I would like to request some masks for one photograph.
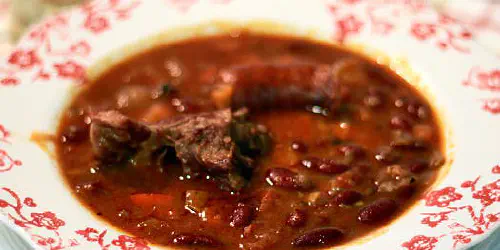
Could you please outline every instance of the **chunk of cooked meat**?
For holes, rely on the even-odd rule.
[[[212,93],[212,98],[215,104],[221,107],[231,107],[235,109],[243,107],[247,107],[251,109],[284,108],[298,107],[306,105],[318,105],[330,108],[337,102],[338,90],[338,83],[333,65],[297,63],[285,63],[281,64],[273,63],[267,64],[258,64],[235,66],[221,71],[218,77],[216,84],[217,88]]]
[[[375,179],[375,183],[378,187],[378,192],[392,192],[408,188],[415,182],[415,178],[413,174],[409,170],[405,169],[400,165],[391,165],[384,168],[380,169]]]
[[[104,112],[101,112],[92,117],[92,123],[90,127],[90,138],[95,156],[99,159],[108,162],[119,162],[124,160],[139,148],[140,148],[142,143],[151,137],[152,131],[144,124],[135,122],[120,113],[116,111],[108,111]]]
[[[134,121],[116,111],[106,111],[93,116],[90,131],[90,136],[95,156],[100,160],[107,163],[116,163],[128,160],[135,164],[149,164],[158,152],[170,148],[175,150],[176,157],[182,164],[185,174],[196,175],[204,171],[214,175],[234,189],[239,189],[246,183],[242,175],[245,169],[253,167],[253,159],[248,155],[249,149],[253,149],[257,146],[264,149],[269,147],[270,139],[266,131],[259,126],[245,120],[245,111],[238,111],[234,114],[228,109],[223,110],[189,115],[183,115],[151,125]],[[232,136],[234,130],[238,130],[239,134]],[[251,156],[256,157],[255,150],[253,150]],[[266,152],[260,150],[259,154]],[[244,125],[244,129],[239,128]]]
[[[235,145],[232,141],[229,132],[232,117],[230,109],[221,111],[190,115],[180,116],[173,119],[162,122],[151,127],[159,137],[165,138],[173,143],[177,157],[183,165],[193,167],[198,166],[202,166],[210,171],[227,172],[233,168],[233,164],[232,160],[234,155]]]

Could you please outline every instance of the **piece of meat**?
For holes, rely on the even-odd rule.
[[[405,169],[400,165],[391,165],[384,168],[380,169],[375,179],[375,183],[378,187],[378,192],[391,192],[408,189],[415,182],[415,178],[409,170]]]
[[[229,133],[229,128],[232,118],[231,111],[227,109],[220,111],[203,113],[192,115],[179,116],[169,120],[151,126],[152,131],[160,137],[165,138],[173,143],[177,157],[185,166],[202,166],[210,171],[217,172],[228,172],[232,168],[235,144],[233,143]]]
[[[107,163],[117,163],[129,160],[132,164],[149,165],[157,153],[161,150],[165,151],[169,148],[175,150],[176,157],[182,164],[185,174],[196,175],[204,171],[212,174],[233,189],[239,189],[246,183],[242,175],[246,168],[252,168],[253,161],[250,157],[245,155],[240,148],[250,148],[256,141],[269,143],[269,135],[257,126],[244,120],[240,111],[235,112],[236,116],[233,120],[233,113],[228,109],[224,110],[188,115],[183,115],[151,125],[135,121],[115,111],[108,111],[100,113],[92,117],[92,123],[90,129],[90,137],[95,156],[100,160]],[[231,137],[232,127],[243,123],[247,126],[254,126],[255,128],[246,130],[242,138],[247,138],[247,141]]]
[[[94,153],[97,158],[103,161],[110,162],[119,162],[124,160],[140,147],[141,143],[147,140],[151,135],[151,130],[145,125],[140,123],[134,122],[127,117],[116,111],[105,111],[97,114],[92,117],[92,123],[90,127],[90,140],[92,144]]]
[[[227,107],[227,105],[234,109],[242,107],[247,107],[253,110],[271,108],[285,108],[298,107],[308,105],[319,105],[328,108],[332,108],[337,101],[338,87],[333,65],[300,63],[270,63],[268,64],[256,64],[237,66],[226,69],[221,71],[216,81],[217,88],[212,92],[212,99],[217,105]]]

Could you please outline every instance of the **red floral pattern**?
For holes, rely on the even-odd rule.
[[[82,79],[85,77],[85,68],[77,63],[73,61],[66,61],[68,62],[58,64],[54,64],[54,68],[57,70],[57,74],[61,77],[63,78]]]
[[[345,17],[336,21],[336,25],[340,32],[338,34],[337,40],[342,43],[343,43],[346,38],[347,37],[351,34],[359,33],[364,24],[364,23],[359,20],[354,16],[353,15],[349,15]]]
[[[99,34],[106,31],[110,29],[112,16],[119,20],[127,19],[129,16],[131,11],[135,9],[141,3],[137,1],[107,0],[105,1],[92,1],[85,5],[82,9],[86,17],[83,24],[84,28],[95,34]]]
[[[19,160],[14,159],[4,150],[0,149],[0,173],[9,171],[10,170],[14,167],[17,166],[21,166],[22,164],[23,163]]]
[[[443,15],[439,15],[437,22],[433,23],[426,23],[417,21],[412,24],[411,29],[411,34],[419,40],[424,41],[433,39],[437,41],[436,45],[437,44],[439,48],[444,50],[450,48],[452,48],[460,52],[467,53],[469,52],[469,49],[459,44],[458,41],[463,41],[472,40],[473,34],[465,28],[460,26],[457,21],[447,16]]]
[[[22,69],[29,69],[33,67],[35,65],[40,63],[40,60],[34,50],[22,51],[24,50],[17,50],[12,53],[9,57],[8,62],[11,64],[16,65]]]
[[[335,24],[334,39],[342,43],[346,41],[350,36],[364,32],[364,30],[370,30],[372,34],[385,36],[391,33],[402,17],[406,18],[410,17],[412,21],[410,28],[409,34],[419,41],[435,41],[438,48],[445,50],[450,48],[462,53],[469,53],[469,48],[465,46],[466,42],[471,41],[473,37],[472,33],[460,25],[456,20],[451,17],[434,13],[434,19],[430,20],[425,14],[428,14],[426,1],[414,0],[410,0],[400,1],[396,0],[374,1],[343,1],[343,2],[324,0],[327,5]],[[362,15],[355,10],[363,10]]]
[[[424,224],[428,225],[430,227],[435,227],[440,224],[440,223],[449,219],[448,214],[452,213],[450,212],[452,211],[444,211],[446,212],[434,213],[421,213],[424,215],[429,215],[421,220],[421,223]]]
[[[110,26],[109,21],[105,17],[99,16],[89,15],[86,19],[84,25],[84,27],[94,33],[100,33],[106,31]]]
[[[7,86],[11,86],[19,84],[19,80],[16,78],[9,76],[7,77],[5,77],[0,80],[0,85]]]
[[[479,67],[475,67],[470,70],[467,80],[466,79],[463,83],[464,86],[474,87],[481,90],[494,91],[500,91],[500,69],[494,69],[490,71],[482,71]]]
[[[473,87],[479,90],[491,92],[496,93],[500,92],[500,69],[495,68],[490,70],[484,70],[479,67],[473,67],[469,72],[466,80],[461,84],[467,87]],[[500,114],[500,97],[493,97],[481,100],[483,104],[482,109],[492,114]]]
[[[60,235],[59,228],[66,225],[65,221],[57,217],[53,212],[47,211],[40,213],[36,212],[32,212],[29,216],[25,215],[24,206],[31,208],[37,208],[38,206],[31,197],[26,197],[21,203],[21,198],[12,190],[8,188],[1,188],[0,190],[7,194],[14,201],[9,201],[6,199],[0,199],[0,208],[5,209],[9,209],[13,211],[13,213],[7,213],[8,217],[13,223],[29,232],[36,228],[48,230],[42,235],[35,233],[32,234],[32,238],[34,242],[43,247],[50,250],[59,250],[78,245],[78,243],[75,239],[71,239],[64,241]]]
[[[463,195],[454,191],[457,190],[453,187],[447,187],[440,190],[430,192],[427,196],[425,200],[427,201],[425,202],[426,206],[429,206],[446,207],[450,205],[453,202],[461,199]]]
[[[90,1],[77,11],[71,12],[64,12],[53,17],[33,28],[22,40],[30,48],[19,48],[10,55],[5,66],[0,66],[0,86],[15,86],[21,84],[19,77],[14,76],[20,72],[25,75],[31,75],[29,82],[47,81],[58,76],[71,81],[80,81],[85,79],[84,75],[87,63],[87,59],[90,55],[92,50],[89,44],[88,40],[104,32],[110,30],[111,26],[121,21],[126,20],[131,16],[132,11],[138,7],[142,0],[104,0],[100,1]],[[75,21],[82,21],[78,23],[84,29],[90,32],[90,36],[83,31],[77,35],[68,36],[67,32],[70,26],[75,27]],[[71,18],[70,17],[77,15],[82,16],[79,20]]]
[[[470,243],[474,237],[483,234],[495,224],[499,221],[500,212],[493,209],[488,209],[495,203],[500,202],[500,177],[492,182],[484,184],[478,188],[481,177],[474,179],[465,181],[460,184],[460,193],[455,187],[448,187],[435,191],[429,193],[425,198],[425,205],[428,207],[438,207],[443,211],[420,213],[424,216],[420,223],[431,228],[436,228],[442,230],[435,230],[441,235],[431,237],[420,235],[414,237],[409,241],[401,245],[409,250],[434,250],[441,238],[450,237],[453,242],[453,247]],[[479,201],[480,206],[473,206],[468,204],[457,206],[451,206],[463,198],[465,193],[470,193],[471,198]],[[500,174],[499,164],[491,169],[491,174]],[[461,215],[469,218],[470,222],[464,219],[458,219]],[[440,226],[450,229],[448,230],[442,229]],[[441,234],[444,232],[448,232],[448,234]]]
[[[146,250],[151,249],[147,246],[147,242],[139,238],[127,236],[128,235],[120,235],[117,239],[113,240],[112,243],[113,245],[118,246],[123,250]]]
[[[0,173],[10,171],[13,167],[17,166],[21,166],[22,162],[19,160],[15,159],[10,156],[6,150],[2,149],[0,149]],[[0,146],[4,146],[1,144],[10,144],[10,141],[8,140],[10,136],[10,132],[2,125],[0,125]]]
[[[170,6],[174,6],[178,11],[182,12],[186,12],[190,10],[193,6],[199,3],[199,0],[165,0],[166,3]],[[231,2],[233,0],[211,0],[212,3],[219,4],[227,4]]]
[[[483,206],[488,206],[496,202],[500,202],[500,179],[483,187],[482,188],[482,189],[474,193],[472,197],[476,199],[480,200]]]
[[[403,247],[408,249],[409,250],[433,250],[435,246],[435,245],[438,241],[438,237],[429,237],[422,235],[419,235],[415,236],[409,241],[402,244]]]
[[[500,98],[493,98],[491,99],[487,99],[483,101],[483,104],[482,109],[486,111],[493,114],[500,114]]]
[[[415,23],[412,26],[411,31],[414,36],[418,39],[421,40],[425,40],[435,35],[436,33],[436,26],[435,24]]]
[[[31,223],[36,226],[39,227],[44,227],[48,229],[49,230],[56,230],[60,227],[65,225],[65,222],[57,218],[55,214],[51,212],[46,212],[42,213],[31,213],[32,220]]]
[[[44,248],[51,250],[61,250],[70,248],[74,246],[81,245],[79,241],[73,238],[65,240],[60,236],[59,228],[66,226],[66,222],[60,218],[54,213],[50,211],[40,212],[32,212],[27,217],[25,210],[27,208],[38,208],[38,206],[31,197],[27,197],[23,200],[12,190],[8,188],[1,188],[0,190],[7,194],[11,201],[6,198],[0,198],[0,208],[5,209],[10,209],[14,213],[7,213],[9,219],[15,224],[30,232],[35,228],[48,230],[42,235],[33,232],[32,237],[33,241]],[[109,243],[105,243],[106,239],[107,230],[99,231],[97,229],[88,227],[82,230],[76,230],[75,234],[81,236],[88,242],[96,242],[102,250],[107,250],[114,246],[122,250],[149,250],[148,242],[140,238],[123,235],[119,235],[116,239],[112,239]]]
[[[86,56],[90,54],[91,48],[87,41],[81,41],[71,45],[70,49],[71,53],[76,54],[74,55]]]
[[[0,142],[9,143],[8,140],[7,140],[10,135],[10,133],[4,126],[0,124]]]
[[[101,249],[105,250],[109,249],[111,245],[115,246],[120,247],[121,250],[149,250],[150,248],[145,240],[140,238],[123,235],[118,236],[118,238],[111,241],[111,243],[105,243],[105,237],[107,233],[107,230],[104,230],[101,232],[94,228],[88,228],[81,230],[77,230],[75,233],[83,237],[86,241],[91,242],[97,243]]]

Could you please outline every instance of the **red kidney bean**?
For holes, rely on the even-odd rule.
[[[361,209],[358,214],[358,220],[363,223],[368,224],[373,224],[385,221],[391,217],[396,211],[398,207],[396,201],[386,198],[381,198],[366,206]]]
[[[358,192],[350,190],[344,190],[337,193],[336,193],[333,199],[334,203],[336,204],[347,205],[351,205],[357,202],[363,198],[362,194]]]
[[[298,141],[293,141],[291,145],[292,150],[293,150],[300,153],[307,153],[308,149],[306,145],[302,142]]]
[[[289,216],[287,219],[286,224],[292,227],[299,227],[304,226],[307,220],[307,214],[305,211],[297,209],[295,209]]]
[[[294,239],[291,244],[295,247],[301,247],[322,246],[326,246],[331,245],[340,241],[344,234],[341,230],[333,227],[326,227],[322,228],[319,228],[309,231]]]
[[[388,164],[393,163],[397,161],[401,158],[401,155],[397,150],[390,147],[385,146],[380,148],[375,156],[375,159],[378,161]]]
[[[364,156],[365,152],[363,148],[359,146],[355,145],[344,145],[346,146],[342,146],[337,150],[345,156],[347,157],[351,157],[356,158]]]
[[[402,129],[407,130],[411,128],[411,125],[409,120],[401,116],[395,116],[391,118],[390,123],[391,127],[397,129]]]
[[[405,98],[397,98],[399,99],[395,100],[394,105],[399,108],[405,109],[405,111],[413,117],[419,119],[426,119],[429,115],[429,111],[426,107],[414,100],[408,100]]]
[[[273,186],[302,190],[306,190],[313,187],[312,183],[309,178],[303,175],[297,173],[285,168],[271,168],[267,174],[266,181]]]
[[[417,102],[413,101],[414,102],[409,102],[407,108],[407,112],[416,118],[422,119],[426,119],[428,116],[429,111],[428,110],[426,107],[421,104]]]
[[[254,212],[254,208],[250,206],[246,205],[242,203],[239,203],[237,207],[234,209],[232,214],[230,217],[230,225],[233,227],[241,227],[248,226],[251,222],[253,219],[255,214]]]
[[[175,237],[171,242],[175,245],[181,245],[188,246],[186,245],[195,246],[202,246],[211,247],[220,246],[221,244],[219,241],[209,236],[197,234],[185,233],[186,234],[181,234]]]
[[[309,169],[320,172],[328,174],[339,174],[344,172],[349,168],[347,165],[343,164],[336,163],[334,160],[325,159],[321,159],[313,157],[314,158],[309,158],[301,161],[301,165]]]
[[[420,173],[424,171],[424,170],[428,168],[429,164],[425,162],[418,162],[411,164],[409,168],[412,173]]]

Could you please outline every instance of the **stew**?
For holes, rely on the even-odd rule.
[[[444,162],[443,139],[436,115],[424,97],[390,70],[343,48],[296,38],[255,35],[243,33],[238,36],[220,36],[195,39],[154,48],[114,66],[94,81],[87,83],[65,112],[59,126],[57,150],[62,172],[74,193],[90,210],[110,223],[132,234],[154,243],[184,248],[249,249],[275,249],[308,248],[338,245],[361,236],[388,223],[410,207],[418,197],[431,185]]]

